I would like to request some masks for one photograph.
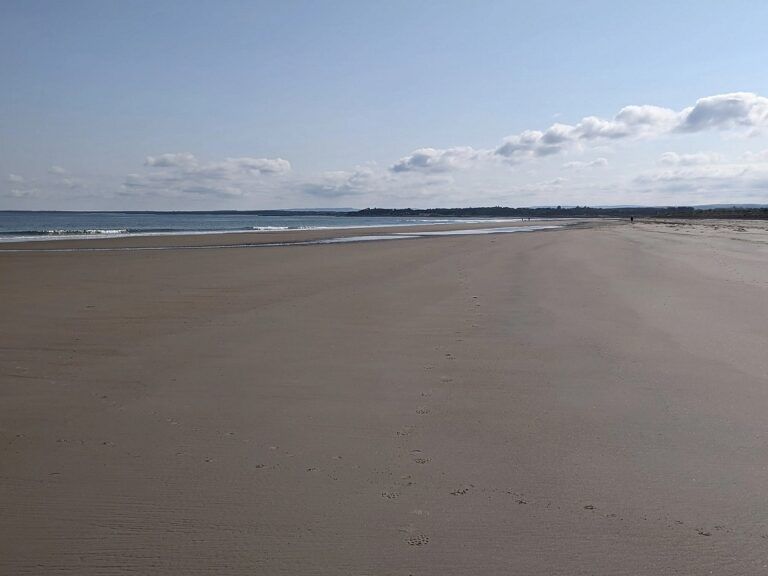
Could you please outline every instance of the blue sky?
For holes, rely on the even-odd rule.
[[[169,209],[482,205],[768,202],[768,42],[768,5],[764,2],[307,2],[19,1],[0,0],[0,209]]]

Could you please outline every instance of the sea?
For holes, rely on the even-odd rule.
[[[148,212],[0,211],[0,242],[27,240],[71,239],[144,235],[200,234],[292,230],[334,229],[439,224],[464,224],[511,222],[521,219],[408,217],[363,217],[343,215],[303,215],[299,214],[263,215],[245,213],[189,212]]]

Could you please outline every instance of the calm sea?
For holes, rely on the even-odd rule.
[[[512,219],[449,218],[317,216],[286,215],[270,216],[243,214],[191,213],[71,212],[42,212],[0,211],[0,241],[12,241],[20,239],[37,239],[139,235],[285,230],[317,229],[458,223],[508,222]]]

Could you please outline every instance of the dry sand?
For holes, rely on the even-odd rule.
[[[0,575],[214,574],[219,575],[555,575],[764,574],[768,567],[768,231],[714,230],[714,225],[640,223],[509,235],[431,238],[354,244],[147,252],[0,253]]]

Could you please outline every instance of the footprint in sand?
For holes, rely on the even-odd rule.
[[[528,503],[524,498],[524,494],[515,492],[513,491],[506,491],[506,493],[511,495],[515,497],[517,505],[518,504],[528,504]]]
[[[473,485],[469,485],[455,490],[450,493],[450,494],[455,496],[464,495],[468,493]]]
[[[406,539],[406,543],[412,546],[423,546],[428,544],[430,540],[428,536],[423,534],[416,534]]]
[[[418,464],[425,464],[431,461],[431,459],[429,458],[418,457],[420,458],[414,458],[414,462]]]
[[[382,492],[381,495],[384,498],[392,500],[392,499],[396,499],[401,495],[397,492]]]
[[[416,413],[420,415],[425,415],[430,413],[430,410],[427,408],[423,407],[416,409]]]

